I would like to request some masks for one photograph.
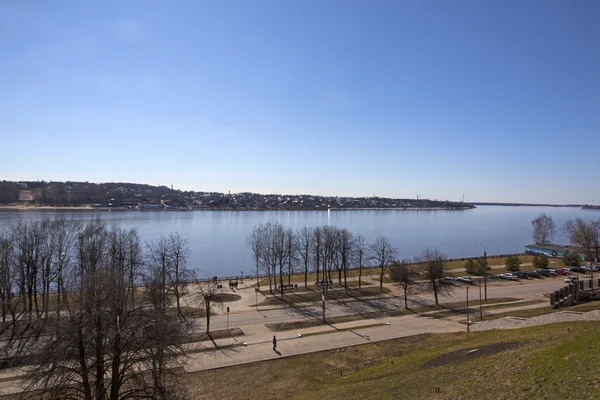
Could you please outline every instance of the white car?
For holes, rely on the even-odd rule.
[[[504,273],[500,275],[501,280],[502,279],[511,280],[517,281],[519,279],[516,276],[511,273]]]
[[[474,284],[474,282],[472,278],[470,277],[464,276],[462,277],[457,277],[456,280],[460,282],[471,284]]]

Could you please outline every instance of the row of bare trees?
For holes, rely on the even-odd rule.
[[[288,286],[291,281],[291,274],[301,272],[304,276],[304,285],[308,287],[308,277],[311,272],[316,273],[316,282],[333,281],[333,276],[337,275],[338,283],[347,289],[348,270],[354,265],[359,271],[359,279],[358,284],[360,289],[362,271],[365,265],[376,265],[380,270],[380,289],[382,290],[385,270],[396,257],[397,251],[385,236],[380,236],[371,244],[367,243],[363,236],[353,234],[345,229],[332,226],[304,227],[296,231],[284,228],[279,222],[270,221],[256,225],[248,236],[247,242],[252,251],[255,264],[258,285],[260,272],[263,271],[268,277],[270,291],[279,290],[283,298],[284,292],[284,276],[288,277]]]
[[[29,360],[28,389],[45,391],[45,398],[100,399],[150,398],[155,399],[176,398],[178,392],[172,367],[178,365],[185,355],[183,346],[190,332],[190,323],[182,316],[181,301],[194,274],[187,268],[188,247],[186,240],[176,233],[142,246],[136,229],[126,230],[116,225],[110,226],[97,219],[85,223],[66,219],[47,219],[42,221],[21,221],[0,235],[0,297],[2,317],[0,332],[2,358],[17,361]]]

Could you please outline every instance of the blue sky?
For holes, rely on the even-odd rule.
[[[364,196],[425,197],[466,201],[600,202],[598,181],[600,137],[600,5],[598,1],[275,1],[33,1],[7,0],[0,3],[0,180],[48,180],[119,181],[172,185],[181,189]]]

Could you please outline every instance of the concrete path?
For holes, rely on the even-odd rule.
[[[561,322],[580,321],[600,321],[600,310],[593,310],[595,311],[583,312],[584,313],[576,312],[562,311],[529,318],[523,318],[509,317],[488,321],[479,322],[471,325],[471,331],[480,331],[498,329],[515,329],[534,326]]]
[[[278,335],[277,352],[272,349],[272,339],[273,333],[252,338],[254,340],[246,346],[240,345],[233,347],[192,354],[188,362],[187,370],[191,372],[279,358],[375,342],[415,335],[425,333],[441,333],[465,331],[467,326],[455,322],[435,319],[426,316],[412,315],[410,316],[384,318],[376,320],[367,320],[344,323],[329,327],[318,327],[301,330],[284,332]],[[333,333],[299,337],[298,334],[303,335],[325,331]],[[370,324],[384,324],[372,327],[359,328]],[[339,329],[351,329],[342,331]]]

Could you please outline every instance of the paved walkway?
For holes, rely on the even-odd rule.
[[[272,333],[251,338],[253,341],[245,346],[238,344],[233,347],[192,354],[188,362],[187,370],[191,372],[279,358],[376,342],[426,333],[441,333],[465,331],[467,326],[455,322],[436,319],[420,315],[409,315],[411,316],[393,317],[371,320],[366,320],[337,324],[333,326],[318,327],[284,332],[278,335],[277,352],[272,349]],[[217,341],[218,345],[233,344],[228,338],[227,342]],[[378,323],[378,326],[361,328],[359,327]],[[327,331],[327,335],[313,334]]]
[[[578,312],[571,312],[567,311],[557,312],[529,318],[523,318],[509,317],[488,321],[479,322],[471,325],[471,331],[481,331],[499,329],[515,329],[534,326],[561,322],[582,321],[600,321],[600,310],[591,311],[582,313]]]

